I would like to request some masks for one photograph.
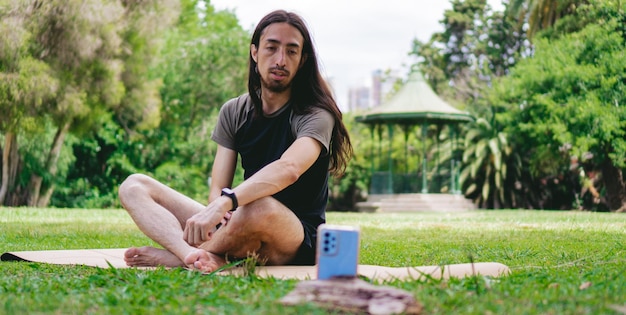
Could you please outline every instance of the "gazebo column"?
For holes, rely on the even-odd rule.
[[[442,129],[441,124],[436,124],[435,145],[435,159],[434,178],[436,178],[436,193],[441,193],[442,181],[441,171],[440,150],[440,142],[439,140],[441,132]],[[431,179],[431,184],[433,181],[433,179]]]
[[[389,183],[388,192],[389,194],[393,194],[393,165],[392,156],[393,134],[393,125],[389,122],[387,125],[389,141],[388,154],[388,185]]]
[[[371,145],[369,154],[370,160],[370,174],[373,174],[375,170],[375,164],[374,145],[373,145],[375,142],[375,125],[368,125],[370,132],[372,147]]]
[[[427,126],[426,122],[422,122],[421,127],[422,131],[421,135],[423,147],[422,154],[423,158],[422,159],[422,186],[421,193],[428,193],[427,182],[426,171],[427,173],[427,151],[426,142],[427,130]]]
[[[412,192],[409,184],[410,178],[408,175],[409,173],[409,146],[408,142],[411,127],[406,124],[402,124],[402,129],[404,133],[404,167],[403,172],[401,178],[401,184],[402,182],[401,190],[397,193],[403,193]]]
[[[376,125],[378,133],[378,169],[380,172],[383,168],[382,167],[382,150],[383,142],[382,144],[383,134],[382,136],[383,130],[382,125]]]
[[[453,130],[452,125],[449,125],[449,138],[451,142],[450,149],[451,150],[450,155],[450,187],[449,192],[452,194],[456,193],[456,183],[455,160],[455,152],[456,142],[454,128]]]
[[[455,184],[456,189],[455,194],[459,195],[462,194],[459,180],[460,176],[460,172],[459,167],[461,163],[460,159],[462,158],[457,155],[454,156],[460,158],[458,159],[455,158]],[[459,134],[460,132],[458,128],[457,129],[458,125],[455,125],[455,136],[454,140],[455,145],[454,149],[456,150],[452,152],[456,152],[457,146],[458,148],[459,138]]]
[[[405,161],[404,166],[404,174],[408,174],[409,170],[408,162],[409,158],[408,159],[409,153],[409,147],[408,142],[410,130],[410,126],[405,124],[406,125],[402,125],[402,127],[404,134],[404,151],[405,149],[404,156]]]

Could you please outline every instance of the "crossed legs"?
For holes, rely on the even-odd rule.
[[[183,229],[187,220],[196,213],[204,210],[205,206],[153,179],[145,175],[134,174],[123,182],[119,189],[119,196],[122,204],[141,231],[163,247],[163,249],[152,247],[129,248],[125,254],[125,260],[129,266],[165,266],[169,267],[186,266],[210,272],[224,265],[227,257],[242,258],[255,253],[269,265],[278,265],[285,264],[292,260],[304,238],[304,231],[300,221],[289,209],[271,197],[266,197],[239,208],[234,212],[227,225],[223,226],[213,234],[212,238],[198,248],[190,245],[183,240]]]

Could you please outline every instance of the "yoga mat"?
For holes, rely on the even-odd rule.
[[[92,249],[70,250],[57,250],[35,251],[20,251],[3,253],[0,257],[0,261],[20,261],[35,262],[66,265],[83,265],[95,267],[109,268],[109,263],[116,268],[128,268],[123,258],[126,248],[119,248],[117,249]]]
[[[456,264],[437,266],[399,267],[390,267],[371,265],[359,265],[357,272],[361,275],[376,280],[422,280],[427,278],[446,279],[452,277],[461,278],[477,274],[485,276],[491,276],[495,277],[504,276],[510,273],[510,269],[504,264],[493,262],[480,262],[471,264]],[[67,265],[81,265],[105,268],[113,267],[118,268],[129,268],[123,260],[124,248],[116,249],[93,249],[71,250],[25,251],[9,252],[3,253],[0,257],[0,261],[21,261]],[[259,277],[272,277],[280,279],[298,279],[303,280],[316,279],[316,266],[256,266],[255,271]],[[224,270],[220,274],[231,275],[244,275],[244,270],[240,267]]]

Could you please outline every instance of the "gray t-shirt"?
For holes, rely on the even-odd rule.
[[[253,104],[248,94],[244,94],[225,103],[220,110],[218,121],[211,138],[217,143],[231,150],[235,150],[235,137],[237,132],[247,121],[250,112],[254,110]],[[328,153],[334,125],[334,119],[331,113],[320,108],[313,108],[311,113],[299,115],[292,113],[290,118],[291,126],[291,131],[295,139],[302,137],[310,137],[318,141],[323,145],[324,149],[322,153],[324,155]],[[284,106],[280,110],[265,117],[269,118],[278,116],[290,106]]]

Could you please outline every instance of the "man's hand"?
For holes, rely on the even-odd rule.
[[[183,233],[183,239],[189,244],[193,246],[198,246],[207,241],[210,240],[213,234],[217,229],[218,223],[225,227],[230,219],[232,214],[228,211],[231,201],[229,198],[222,197],[216,199],[212,202],[202,211],[196,214],[187,220],[185,226]]]

